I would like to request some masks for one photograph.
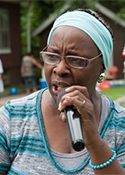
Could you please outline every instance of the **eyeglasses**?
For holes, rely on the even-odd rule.
[[[45,51],[41,51],[40,54],[40,59],[45,63],[49,65],[55,66],[56,65],[61,62],[61,60],[65,59],[66,62],[68,66],[73,67],[71,68],[76,68],[80,69],[87,66],[93,61],[102,55],[101,54],[101,53],[95,57],[94,57],[90,59],[78,56],[69,55],[67,56],[62,56],[58,54],[50,52]]]

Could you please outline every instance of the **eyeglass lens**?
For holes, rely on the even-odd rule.
[[[60,56],[52,53],[46,53],[48,52],[44,53],[43,51],[42,56],[43,59],[46,63],[51,64],[55,64],[59,63],[61,59]]]
[[[69,66],[74,67],[86,67],[88,64],[89,63],[87,59],[81,59],[77,57],[73,56],[66,56],[65,59],[66,62]],[[60,55],[51,53],[43,52],[42,55],[42,59],[43,59],[45,63],[50,64],[52,65],[57,64],[61,61],[61,57]]]

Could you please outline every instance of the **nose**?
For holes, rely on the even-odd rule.
[[[70,69],[68,65],[66,63],[64,59],[63,59],[59,62],[61,63],[59,63],[55,66],[53,70],[54,74],[55,74],[61,77],[68,77],[70,74]]]

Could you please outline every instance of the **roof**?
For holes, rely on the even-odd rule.
[[[97,10],[106,16],[114,21],[115,21],[120,25],[125,28],[125,20],[124,20],[119,17],[112,11],[105,7],[99,3],[96,3],[95,6]]]
[[[23,0],[0,0],[0,2],[4,2],[7,3],[5,2],[10,3],[20,3],[25,1]],[[27,1],[31,1],[29,0],[24,0]]]
[[[45,21],[40,24],[40,26],[39,26],[33,31],[32,36],[34,36],[38,35],[43,31],[51,24],[53,23],[58,16],[68,10],[71,6],[71,1],[69,1],[59,10],[61,11],[57,11],[51,14],[50,15]]]
[[[38,35],[46,29],[49,25],[53,23],[56,18],[61,14],[67,10],[71,7],[71,3],[69,3],[69,0],[61,9],[58,13],[57,11],[52,14],[43,22],[32,32],[32,35],[33,37]],[[119,17],[113,12],[99,3],[96,3],[95,6],[98,11],[114,21],[115,21],[120,25],[125,28],[125,21]]]

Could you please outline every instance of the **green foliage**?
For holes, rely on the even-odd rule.
[[[125,19],[125,0],[67,0],[35,0],[31,1],[23,1],[21,4],[21,30],[22,48],[22,55],[25,55],[27,52],[27,14],[29,9],[32,9],[30,10],[31,28],[31,33],[46,19],[54,12],[56,11],[58,13],[63,6],[63,5],[67,3],[67,2],[71,4],[69,10],[72,10],[80,8],[86,8],[95,9],[95,3],[98,2],[106,6],[115,12],[116,12],[116,14],[124,19]],[[32,37],[31,44],[32,51],[39,60],[40,42],[40,37],[38,36],[34,36],[36,37]]]
[[[114,12],[116,13],[116,15],[124,19],[125,19],[125,0],[98,0],[99,2],[105,6],[110,9]]]
[[[124,3],[124,7],[122,7],[118,13],[118,16],[124,19],[125,19],[125,5]]]
[[[27,19],[27,14],[29,9],[31,9],[30,12],[30,18],[31,28],[31,32],[35,30],[43,21],[49,17],[49,15],[55,11],[55,9],[59,9],[66,1],[66,0],[61,1],[55,0],[44,0],[40,1],[26,1],[22,3],[21,4],[21,30],[22,48],[22,55],[25,55],[27,52]],[[32,42],[32,50],[37,57],[38,55],[40,44],[40,40],[39,36],[35,36],[37,37],[30,38],[32,39],[31,44]]]
[[[67,3],[67,0],[44,0],[40,1],[36,0],[37,1],[26,1],[21,3],[21,29],[22,47],[22,55],[25,55],[27,52],[27,37],[27,16],[28,10],[31,9],[30,12],[31,28],[31,32],[33,31],[46,19],[54,12],[57,11],[57,14],[59,10],[60,12],[61,7],[66,3]],[[71,10],[72,10],[80,8],[94,8],[94,3],[97,1],[95,0],[74,0],[69,0],[68,2],[71,3],[71,8],[68,9]],[[39,50],[40,44],[40,40],[39,36],[37,36],[32,38],[32,50],[36,56],[37,57],[38,57],[38,53],[40,49]]]
[[[125,87],[123,86],[119,86],[121,87],[111,87],[111,88],[107,90],[103,90],[102,89],[101,94],[103,94],[112,99],[113,101],[117,101],[121,106],[125,107]]]
[[[118,100],[116,99],[120,98],[124,96],[124,87],[122,86],[118,87],[111,87],[110,89],[106,90],[102,90],[101,93],[109,97],[113,100]]]

